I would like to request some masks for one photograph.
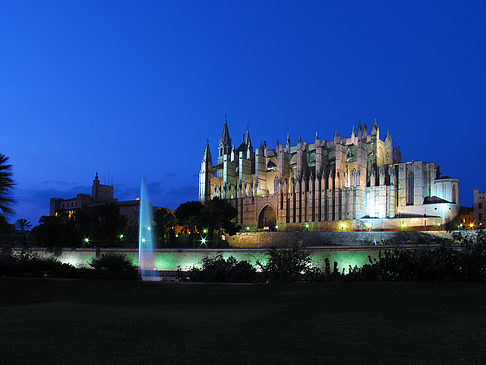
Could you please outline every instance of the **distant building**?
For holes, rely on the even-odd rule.
[[[97,172],[93,182],[91,191],[91,195],[85,194],[79,194],[74,198],[67,199],[53,198],[50,199],[50,215],[53,216],[63,213],[67,213],[70,218],[76,211],[90,208],[101,205],[112,203],[116,204],[119,208],[121,215],[125,216],[130,224],[138,224],[139,210],[140,203],[138,199],[125,201],[119,201],[113,198],[113,186],[100,184]]]
[[[474,217],[474,212],[473,208],[461,206],[460,209],[457,221],[458,221],[459,229],[472,229],[477,228]]]
[[[205,148],[199,178],[199,201],[205,201],[217,197],[225,199],[237,208],[239,223],[245,226],[276,228],[280,226],[299,230],[312,224],[317,230],[360,230],[371,227],[375,229],[435,229],[453,220],[459,212],[459,180],[440,176],[439,167],[436,163],[423,161],[403,162],[400,149],[392,144],[392,138],[388,130],[384,139],[380,139],[380,131],[375,119],[370,135],[360,121],[357,130],[353,127],[350,137],[339,136],[336,131],[332,140],[321,140],[317,134],[314,141],[304,143],[299,136],[297,145],[292,145],[289,136],[284,144],[277,142],[275,148],[269,148],[264,140],[254,151],[248,130],[239,146],[232,145],[226,120],[218,148],[217,160],[213,163],[208,142]]]
[[[476,224],[483,227],[485,226],[486,216],[486,192],[481,192],[477,189],[474,189],[474,207],[473,205],[474,213],[474,219]]]

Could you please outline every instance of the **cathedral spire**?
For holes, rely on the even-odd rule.
[[[316,131],[315,140],[319,140],[318,131]]]
[[[391,139],[392,141],[391,136],[388,128],[387,131],[385,139],[385,142],[390,144],[391,146]]]
[[[356,135],[355,127],[353,124],[353,127],[351,136],[353,139]]]
[[[207,138],[207,140],[204,152],[203,159],[202,161],[212,163],[211,155],[209,145],[209,141]]]
[[[230,147],[231,145],[231,137],[230,139],[227,123],[227,118],[225,115],[225,120],[223,129],[222,136],[219,143],[220,147]]]
[[[379,128],[377,123],[376,119],[374,119],[374,123],[372,128],[371,135],[377,135],[378,133]]]
[[[251,148],[252,147],[251,142],[249,131],[248,127],[247,129],[245,139],[245,144]]]

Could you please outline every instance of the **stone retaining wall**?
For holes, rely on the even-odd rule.
[[[423,244],[436,243],[446,240],[451,240],[451,235],[445,231],[372,231],[368,232],[249,232],[237,233],[237,235],[226,237],[230,247],[250,248],[263,247],[284,247],[294,245],[300,243],[309,246],[333,246],[346,245],[350,246],[371,245],[383,243],[392,244]]]

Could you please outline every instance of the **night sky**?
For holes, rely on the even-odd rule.
[[[461,205],[472,206],[472,188],[486,189],[485,169],[486,117],[486,7],[485,2],[419,2],[227,1],[216,2],[190,1],[0,1],[0,110],[1,136],[0,152],[10,157],[16,183],[16,214],[9,219],[26,218],[36,224],[40,216],[49,214],[49,197],[74,197],[76,193],[88,193],[96,171],[104,183],[114,183],[116,199],[133,199],[137,196],[141,177],[146,176],[154,205],[174,208],[188,200],[197,200],[199,171],[206,138],[210,140],[213,157],[217,154],[217,147],[226,114],[233,144],[239,144],[248,124],[254,147],[264,139],[274,149],[277,137],[283,142],[289,132],[293,146],[301,135],[304,141],[313,141],[317,129],[320,139],[332,139],[335,128],[340,135],[350,136],[353,124],[366,121],[370,132],[373,119],[377,118],[383,138],[388,128],[395,142],[401,147],[403,161],[423,160],[438,162],[442,174],[461,179]]]

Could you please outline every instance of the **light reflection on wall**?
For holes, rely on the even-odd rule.
[[[220,253],[226,259],[231,256],[235,257],[239,261],[245,260],[256,267],[257,260],[264,264],[267,262],[266,249],[227,249],[223,250],[211,249],[167,249],[165,250],[156,250],[155,255],[155,266],[157,270],[168,271],[175,271],[179,267],[183,270],[187,270],[193,267],[200,267],[204,258],[208,256],[213,257]],[[325,258],[329,259],[332,271],[334,261],[338,262],[338,266],[340,271],[344,269],[347,274],[349,266],[353,267],[357,266],[360,267],[369,262],[369,256],[374,257],[378,257],[379,249],[361,248],[353,248],[349,249],[337,248],[335,249],[323,248],[312,249],[312,266],[325,269]],[[96,250],[92,249],[80,249],[74,250],[68,249],[64,249],[56,255],[54,252],[48,252],[44,249],[34,249],[33,252],[45,257],[54,256],[63,263],[67,263],[77,267],[89,267],[89,263],[92,258],[96,257]],[[103,253],[117,252],[126,255],[136,267],[138,265],[138,250],[134,249],[103,249]]]

